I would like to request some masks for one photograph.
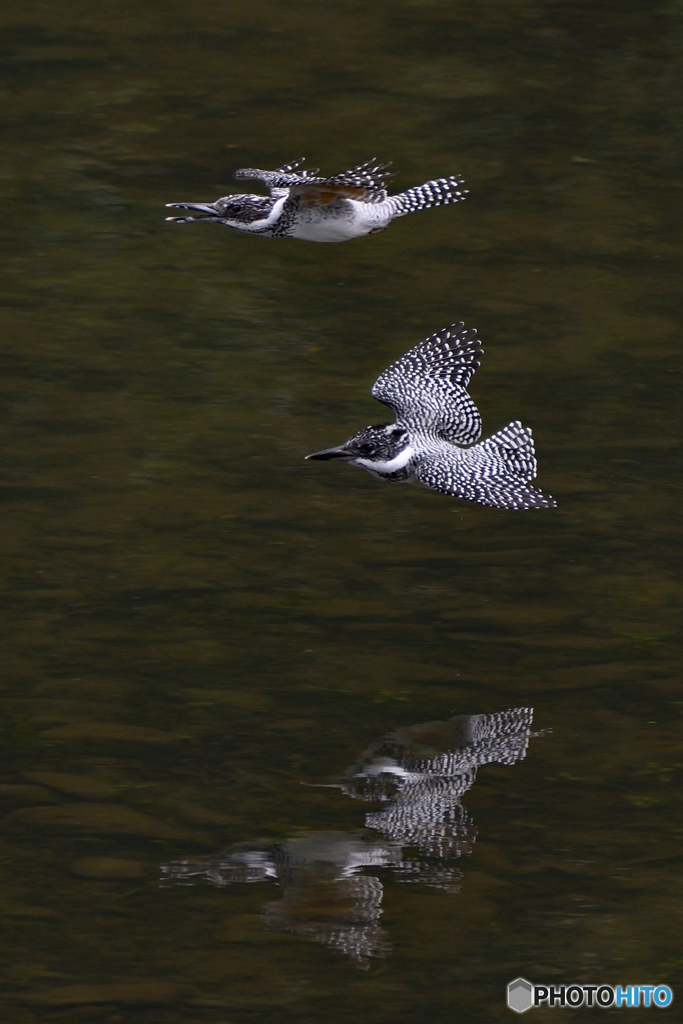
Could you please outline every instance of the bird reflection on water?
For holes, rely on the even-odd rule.
[[[379,923],[382,910],[383,885],[375,870],[388,869],[398,882],[416,882],[451,893],[458,892],[462,875],[456,860],[472,852],[477,830],[460,800],[475,782],[478,767],[492,763],[511,765],[524,758],[531,735],[533,709],[520,707],[488,715],[457,716],[445,722],[430,722],[390,732],[369,746],[333,786],[351,798],[380,804],[365,815],[365,832],[311,832],[273,844],[248,843],[235,845],[217,855],[162,864],[163,878],[175,884],[188,884],[200,877],[217,886],[273,880],[283,888],[282,899],[265,905],[264,914],[272,927],[311,938],[351,957],[360,966],[367,967],[369,958],[386,956],[391,949]]]

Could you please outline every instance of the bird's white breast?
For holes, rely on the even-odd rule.
[[[338,242],[365,235],[374,230],[382,230],[388,222],[387,216],[378,217],[376,205],[353,200],[344,200],[342,205],[335,203],[328,208],[324,206],[312,208],[294,224],[291,230],[291,236],[300,239],[321,242]]]
[[[291,227],[291,237],[304,240],[320,242],[341,242],[368,232],[355,230],[353,222],[330,218],[329,220],[307,221],[296,223]]]

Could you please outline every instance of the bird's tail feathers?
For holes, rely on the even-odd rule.
[[[556,508],[556,503],[551,496],[529,485],[538,472],[531,429],[523,426],[520,421],[513,421],[478,446],[490,457],[491,463],[487,473],[480,476],[476,483],[482,494],[477,500],[500,507],[513,508]]]
[[[455,203],[463,200],[469,191],[463,188],[464,180],[458,175],[452,175],[445,178],[433,180],[409,189],[404,192],[392,197],[388,200],[394,208],[394,217],[401,216],[423,209]]]
[[[506,469],[517,478],[525,482],[533,481],[537,473],[537,464],[532,433],[531,429],[523,426],[520,421],[513,421],[483,442],[480,447],[498,455],[502,459]]]

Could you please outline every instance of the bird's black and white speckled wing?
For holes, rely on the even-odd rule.
[[[291,198],[299,196],[318,205],[324,205],[323,200],[328,203],[340,198],[352,198],[370,203],[381,203],[387,199],[386,185],[391,173],[388,169],[390,165],[378,163],[374,158],[347,171],[328,177],[317,177],[317,168],[298,170],[304,159],[299,159],[274,171],[268,171],[255,168],[244,168],[235,172],[235,179],[261,180],[271,190],[288,189]]]
[[[381,374],[372,389],[372,395],[395,412],[399,422],[408,428],[424,433],[431,433],[454,444],[467,445],[476,442],[481,433],[481,419],[478,409],[466,391],[469,381],[479,365],[483,349],[474,329],[466,329],[461,321],[438,332],[417,345]]]
[[[446,446],[438,453],[419,458],[413,468],[414,479],[428,487],[446,494],[489,506],[510,509],[552,508],[556,506],[555,499],[529,484],[535,478],[537,466],[531,430],[516,420],[480,444],[465,451],[448,451]]]
[[[301,164],[305,163],[305,158],[299,158],[286,164],[272,172],[259,172],[262,174],[267,174],[272,173],[276,175],[295,175],[301,178],[306,178],[313,177],[318,174],[318,168],[308,168],[297,171]],[[273,199],[286,198],[290,193],[290,187],[269,186],[269,190]]]
[[[276,169],[272,172],[258,171],[259,175],[265,174],[288,175],[294,175],[301,178],[314,176],[318,174],[318,168],[310,168],[298,170],[305,161],[305,158],[299,158]],[[237,177],[245,176],[243,171],[237,171],[235,175]]]

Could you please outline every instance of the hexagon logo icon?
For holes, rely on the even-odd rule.
[[[522,1013],[528,1010],[533,1004],[533,987],[531,983],[525,979],[520,977],[508,984],[507,1004],[509,1008],[518,1013]]]

